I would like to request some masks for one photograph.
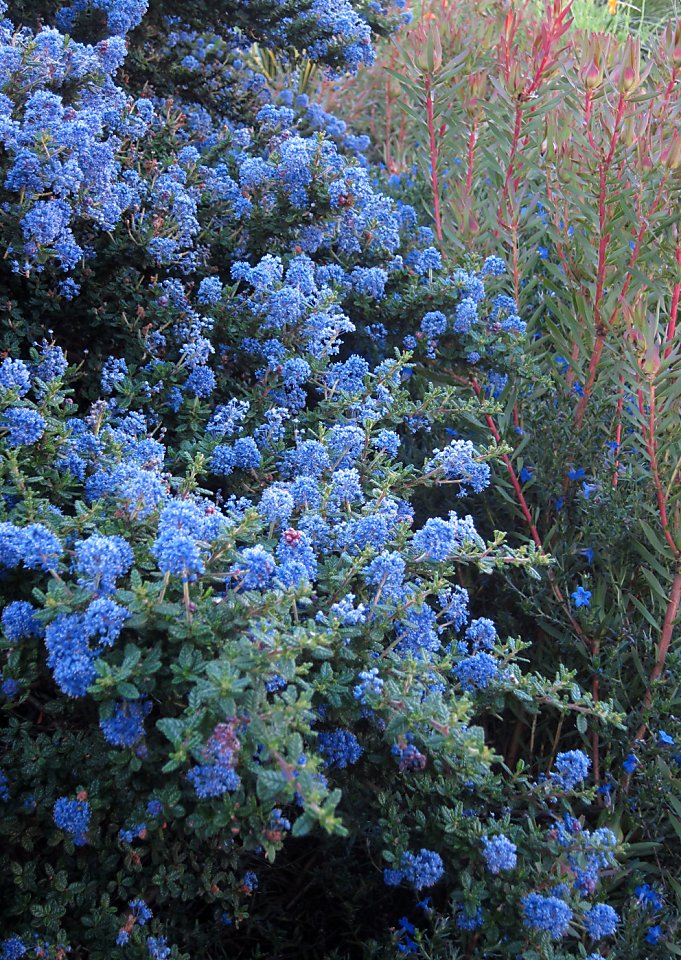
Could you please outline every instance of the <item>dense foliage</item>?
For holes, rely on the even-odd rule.
[[[660,798],[680,809],[673,684],[659,672],[638,716],[610,659],[602,661],[612,685],[592,683],[594,644],[621,628],[617,603],[608,620],[596,620],[594,597],[602,597],[590,539],[573,541],[569,517],[579,516],[610,539],[616,517],[645,514],[655,474],[600,496],[614,468],[605,455],[589,472],[576,461],[569,421],[575,376],[561,390],[553,341],[539,355],[526,334],[558,296],[550,270],[524,292],[515,256],[470,234],[453,258],[440,219],[416,212],[420,184],[390,185],[372,165],[371,140],[323,107],[312,92],[316,70],[330,82],[373,62],[375,43],[409,19],[400,6],[333,0],[163,4],[144,0],[0,3],[0,205],[3,355],[0,365],[0,690],[1,958],[360,957],[662,957],[673,939],[675,886]],[[583,493],[564,492],[563,526],[523,543],[502,474],[525,457],[522,483],[554,496],[568,465]],[[512,420],[509,390],[522,394],[553,440],[550,448],[517,421],[519,443],[505,443],[498,425]],[[656,628],[657,609],[641,591],[622,608]],[[669,512],[667,556],[649,562],[673,573],[677,514]],[[630,646],[641,665],[650,657],[650,629]],[[630,749],[633,728],[643,718],[654,736]],[[659,388],[671,421],[678,401]],[[638,819],[649,824],[643,836],[625,836]],[[661,464],[675,440],[653,447]],[[629,402],[633,423],[649,408]]]

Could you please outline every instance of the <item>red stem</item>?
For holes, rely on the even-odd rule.
[[[575,410],[575,422],[577,429],[581,429],[592,389],[594,385],[607,334],[606,328],[602,325],[601,312],[601,301],[605,284],[607,260],[607,249],[610,235],[605,232],[607,219],[607,173],[613,158],[618,134],[626,103],[625,94],[620,94],[608,155],[599,165],[599,239],[596,287],[594,302],[594,318],[595,340],[584,390]]]
[[[651,472],[653,477],[661,523],[666,541],[671,550],[673,555],[677,560],[681,559],[681,550],[677,545],[671,532],[667,510],[667,499],[660,474],[657,456],[657,445],[655,431],[656,407],[656,388],[653,381],[649,379],[649,410],[648,425],[643,427],[643,434],[649,459]]]
[[[510,458],[506,454],[502,454],[502,459],[508,471],[519,505],[527,523],[532,537],[537,547],[543,550],[543,545],[530,511],[523,493],[521,485]],[[502,439],[501,435],[493,419],[490,415],[485,414],[485,419],[492,435],[497,443],[501,443]],[[482,393],[481,386],[474,380],[470,383],[479,400]]]
[[[434,105],[432,93],[432,77],[426,76],[426,100],[430,156],[431,182],[433,197],[435,228],[439,243],[443,246],[443,239],[440,208],[439,186],[437,168],[438,153],[435,136],[434,113]]]
[[[663,674],[667,655],[670,649],[674,626],[678,615],[681,602],[681,568],[676,573],[673,583],[657,648],[655,664],[650,675],[648,688],[644,700],[644,708],[652,703],[652,684]],[[642,723],[635,738],[640,740],[644,737],[647,724]]]

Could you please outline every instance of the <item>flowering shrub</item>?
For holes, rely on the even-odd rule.
[[[148,4],[142,0],[2,5],[0,94],[5,355],[0,362],[0,564],[1,630],[0,828],[3,850],[1,958],[62,957],[323,956],[342,945],[343,955],[417,953],[426,939],[443,956],[462,945],[470,956],[554,956],[554,941],[575,958],[633,928],[639,943],[663,939],[662,892],[641,883],[616,912],[604,899],[625,855],[616,823],[601,826],[584,743],[561,751],[562,724],[618,730],[624,716],[554,659],[538,668],[531,645],[508,630],[505,607],[486,602],[483,584],[517,569],[519,582],[541,579],[549,560],[534,543],[512,548],[483,516],[496,460],[510,449],[476,435],[478,415],[499,416],[504,376],[526,366],[525,322],[504,285],[502,261],[468,252],[460,267],[447,264],[411,205],[391,200],[377,185],[365,157],[369,144],[300,91],[302,53],[332,71],[371,61],[370,30],[389,31],[403,16],[374,4],[296,3]],[[505,763],[506,729],[526,712],[559,730],[543,757]],[[478,398],[436,378],[424,385],[414,364],[435,364],[444,349],[459,378],[486,377]],[[276,52],[289,83],[275,94],[257,69],[252,43]]]
[[[506,493],[489,503],[489,525],[510,530],[551,552],[556,563],[542,583],[520,582],[510,570],[504,604],[514,630],[521,625],[535,637],[530,661],[545,672],[558,654],[597,698],[610,695],[629,721],[620,735],[580,718],[573,732],[561,727],[559,739],[567,746],[588,748],[605,822],[619,826],[631,844],[632,860],[627,896],[639,881],[662,877],[670,888],[666,928],[653,922],[650,934],[640,909],[623,909],[627,922],[617,929],[617,950],[645,958],[674,941],[674,912],[680,909],[675,853],[679,824],[677,635],[680,600],[678,357],[678,182],[679,24],[671,21],[641,49],[637,39],[577,31],[567,3],[547,3],[544,10],[501,9],[497,4],[424,3],[421,20],[381,54],[386,69],[365,74],[350,97],[345,82],[325,86],[325,104],[346,107],[344,116],[372,131],[395,195],[428,207],[442,253],[474,244],[480,253],[507,261],[513,290],[510,312],[524,317],[531,337],[522,360],[512,355],[503,376],[459,368],[457,343],[445,334],[415,368],[426,378],[468,386],[474,396],[496,395],[505,408],[498,415],[482,412],[469,436],[482,443],[491,437],[511,448],[493,482]],[[525,753],[523,741],[530,734],[539,754],[552,746],[556,733],[529,716],[519,718],[504,755],[511,766]],[[500,603],[497,588],[487,602]]]

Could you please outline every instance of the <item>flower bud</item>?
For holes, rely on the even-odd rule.
[[[670,145],[663,149],[660,158],[662,164],[667,170],[674,171],[681,167],[681,136],[677,132],[674,136]]]

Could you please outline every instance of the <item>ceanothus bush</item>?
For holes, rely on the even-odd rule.
[[[455,343],[455,362],[501,371],[509,356],[522,356],[522,326],[513,303],[493,286],[500,265],[474,259],[450,271],[413,209],[385,197],[361,155],[365,145],[294,87],[274,94],[255,66],[251,40],[279,50],[295,80],[296,49],[339,71],[369,61],[370,25],[384,14],[375,4],[265,3],[190,4],[180,11],[134,0],[41,5],[47,27],[26,4],[14,3],[0,29],[1,199],[3,318],[10,355],[0,362],[0,542],[1,650],[0,821],[4,857],[2,957],[221,956],[320,956],[352,936],[376,956],[390,956],[416,928],[403,911],[432,917],[435,936],[515,956],[527,938],[541,950],[585,924],[592,940],[616,936],[617,924],[603,903],[603,873],[617,873],[618,839],[608,829],[589,827],[588,757],[571,750],[542,772],[504,769],[490,733],[521,702],[564,716],[579,710],[618,723],[608,705],[580,692],[566,669],[549,678],[523,668],[524,643],[494,626],[499,610],[476,610],[475,581],[511,564],[533,575],[547,559],[530,548],[511,550],[500,533],[482,535],[475,498],[493,496],[490,465],[500,451],[476,444],[464,431],[472,406],[451,387],[413,388],[412,353],[428,361],[442,336]],[[424,514],[425,491],[437,491],[438,515]],[[232,12],[235,23],[220,35],[216,19]]]

